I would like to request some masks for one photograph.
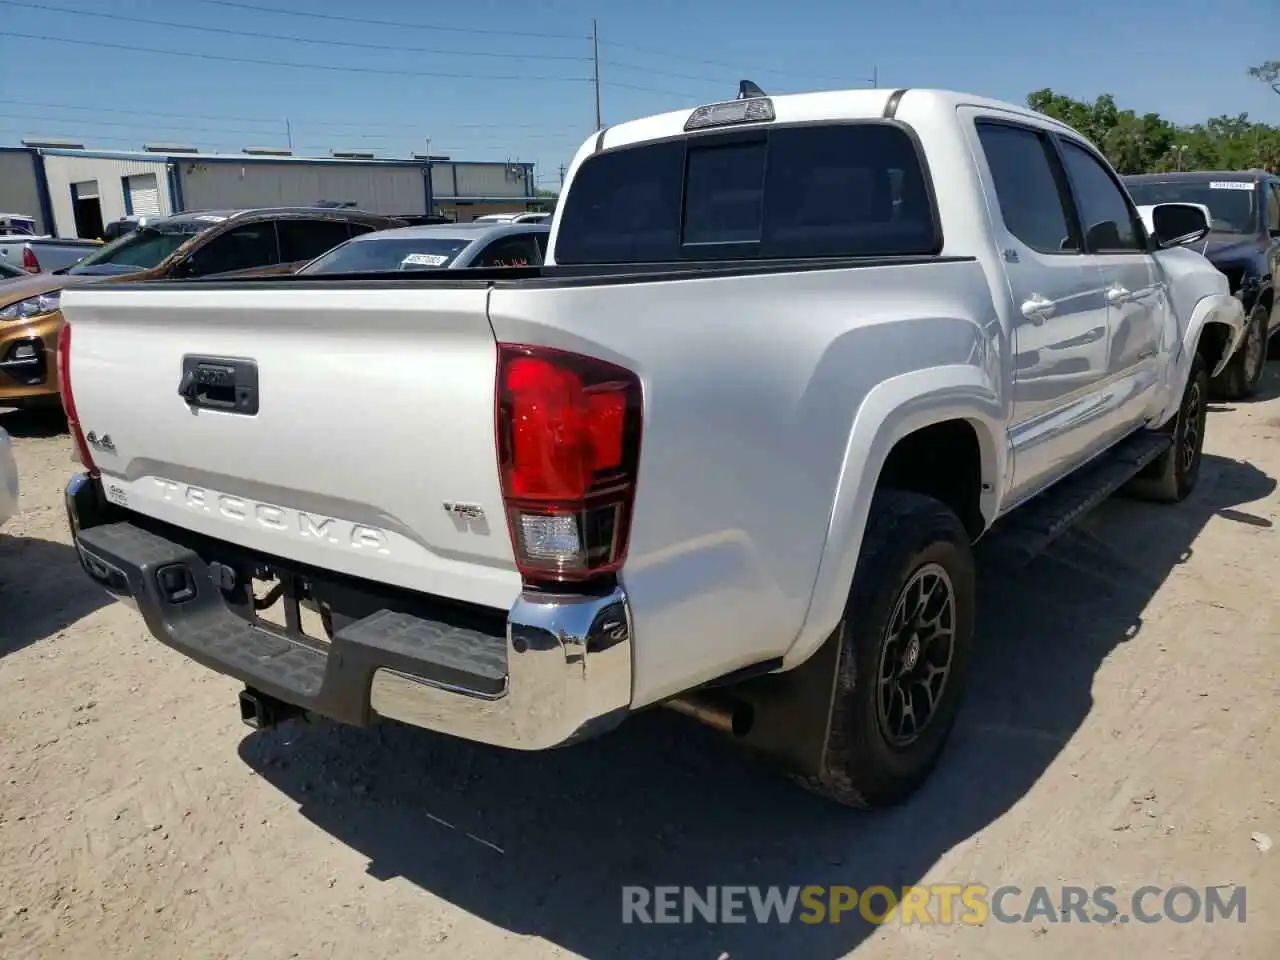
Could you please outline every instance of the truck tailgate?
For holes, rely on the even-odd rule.
[[[78,414],[109,499],[140,513],[275,556],[446,597],[504,609],[521,589],[503,511],[495,447],[494,413],[496,346],[487,318],[486,289],[430,289],[179,286],[94,286],[68,291],[62,307],[72,330],[71,381]],[[191,406],[178,389],[194,358],[228,361],[241,375],[256,366],[256,414]],[[205,399],[224,396],[214,385]]]

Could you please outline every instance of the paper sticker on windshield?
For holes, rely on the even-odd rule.
[[[448,256],[429,254],[413,253],[406,256],[401,263],[401,269],[412,266],[438,267],[447,262]]]
[[[1245,181],[1213,181],[1209,183],[1209,189],[1220,190],[1232,190],[1251,191],[1255,188],[1251,182]]]

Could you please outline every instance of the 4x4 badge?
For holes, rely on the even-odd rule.
[[[86,442],[94,449],[102,452],[115,453],[116,449],[114,443],[109,434],[103,434],[100,438],[92,429],[85,437]]]

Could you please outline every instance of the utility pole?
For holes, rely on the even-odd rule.
[[[596,131],[602,128],[600,88],[597,21],[593,17],[592,26],[592,45],[594,74],[593,81],[595,101],[595,113]]]
[[[435,203],[432,164],[430,149],[431,137],[425,138],[425,179],[426,211],[429,215],[435,213],[436,206]]]
[[[563,188],[566,172],[566,167],[563,163],[559,167],[559,185],[562,190]]]
[[[285,117],[286,135],[288,148],[292,153],[293,147],[291,125],[290,118]]]
[[[878,70],[877,66],[873,63],[871,83],[872,88],[878,88]]]

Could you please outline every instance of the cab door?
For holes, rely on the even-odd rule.
[[[1001,256],[1010,300],[1012,361],[1012,409],[1009,433],[1013,467],[1008,493],[1011,504],[1026,498],[1062,476],[1091,454],[1092,433],[1086,428],[1108,379],[1108,310],[1104,275],[1097,258],[1085,252],[1065,173],[1049,131],[1000,116],[975,112],[973,128],[979,169],[988,203],[993,233]]]
[[[1170,307],[1167,289],[1150,250],[1147,234],[1138,213],[1109,166],[1086,144],[1065,136],[1056,137],[1083,232],[1085,254],[1095,258],[1104,276],[1108,334],[1106,373],[1110,403],[1101,424],[1110,432],[1132,429],[1143,421],[1160,380],[1160,347]]]

